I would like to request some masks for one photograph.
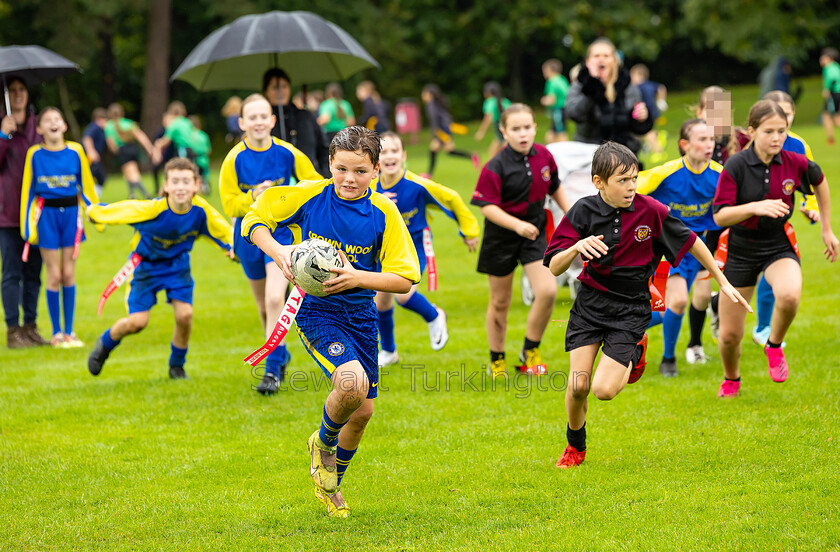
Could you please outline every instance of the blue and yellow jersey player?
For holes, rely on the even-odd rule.
[[[315,483],[315,495],[326,505],[330,515],[345,517],[350,513],[339,489],[343,475],[356,450],[373,411],[373,399],[377,396],[379,377],[377,358],[377,317],[373,300],[376,291],[405,294],[420,280],[419,262],[409,232],[395,204],[369,188],[379,169],[380,139],[374,132],[359,125],[340,130],[329,145],[330,168],[333,178],[289,187],[275,187],[262,194],[242,221],[242,234],[275,261],[288,279],[292,279],[289,256],[296,246],[279,244],[271,234],[278,226],[291,229],[297,243],[303,238],[323,238],[336,246],[344,263],[344,267],[330,269],[337,274],[323,285],[328,297],[305,296],[296,319],[301,341],[316,362],[330,378],[334,387],[326,399],[320,428],[307,440],[311,458],[310,472]]]
[[[435,278],[432,238],[427,217],[427,209],[436,208],[458,222],[459,231],[470,252],[476,251],[479,240],[480,230],[477,220],[454,190],[419,176],[405,169],[406,153],[399,135],[392,132],[386,132],[381,135],[380,177],[375,183],[376,191],[391,199],[397,206],[407,226],[419,259],[421,275],[427,266],[427,261],[431,262],[429,278]],[[422,316],[429,326],[431,348],[436,351],[441,349],[447,344],[448,334],[445,312],[431,303],[414,285],[409,293],[396,295],[396,300],[399,305]],[[378,359],[379,366],[394,364],[399,360],[394,333],[394,294],[379,291],[375,298],[379,322],[381,349]]]
[[[47,271],[46,299],[52,325],[51,346],[61,348],[76,348],[84,346],[73,330],[76,291],[75,280],[75,264],[81,242],[85,240],[83,225],[83,206],[98,202],[94,181],[82,144],[63,140],[67,127],[60,110],[48,106],[37,117],[37,132],[44,137],[44,142],[29,149],[25,160],[20,209],[21,234],[24,240],[39,247]],[[60,289],[63,301],[64,325],[62,330],[61,319]]]
[[[220,179],[220,195],[225,214],[234,219],[234,249],[248,279],[255,299],[264,333],[270,334],[273,326],[265,324],[267,319],[273,321],[278,318],[284,305],[288,283],[280,270],[268,256],[241,236],[242,217],[246,215],[251,204],[265,191],[273,186],[289,186],[301,180],[321,180],[322,176],[316,172],[310,159],[294,146],[270,135],[276,121],[270,103],[261,94],[253,94],[244,100],[241,106],[239,124],[246,136],[227,155],[222,165]],[[266,359],[264,374],[256,389],[261,394],[276,394],[290,357],[284,341]],[[283,245],[292,244],[292,234],[288,229],[280,227],[273,232],[273,238]]]
[[[712,160],[715,144],[714,129],[702,119],[693,119],[683,123],[680,132],[679,147],[684,156],[655,168],[640,172],[637,181],[637,193],[651,196],[669,207],[671,215],[677,218],[700,237],[707,231],[715,231],[721,229],[714,222],[711,207],[722,166]],[[661,322],[663,327],[663,356],[659,369],[660,373],[667,378],[678,375],[675,348],[688,302],[688,294],[699,272],[704,270],[699,261],[690,254],[686,254],[678,266],[670,270],[665,297],[666,310],[663,315],[653,313],[651,326]],[[686,356],[689,362],[702,362],[706,359],[701,345],[689,343],[689,347],[700,349],[688,351]]]
[[[109,355],[125,336],[140,332],[148,325],[151,308],[156,304],[158,291],[166,291],[167,301],[173,305],[175,324],[169,360],[169,377],[175,379],[187,378],[184,368],[192,325],[194,281],[190,270],[190,252],[196,239],[204,235],[233,259],[233,229],[224,217],[202,198],[196,195],[199,187],[198,167],[186,158],[175,158],[166,163],[164,171],[163,197],[147,200],[126,200],[107,205],[98,203],[87,210],[90,220],[99,224],[128,224],[135,228],[135,233],[131,243],[133,252],[142,257],[128,284],[126,295],[127,317],[121,318],[98,339],[88,359],[88,369],[94,377],[100,373]]]

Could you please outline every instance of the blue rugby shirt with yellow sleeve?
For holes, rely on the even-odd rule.
[[[172,209],[166,197],[147,200],[126,200],[107,205],[101,204],[91,206],[88,211],[88,216],[92,222],[104,224],[128,224],[136,230],[131,242],[132,250],[141,256],[144,261],[156,262],[174,259],[182,255],[188,256],[197,237],[204,236],[225,252],[232,248],[233,229],[226,219],[205,200],[195,195],[188,211],[179,212]],[[139,270],[146,264],[141,262]]]
[[[414,243],[418,256],[424,256],[423,241],[423,230],[428,227],[429,208],[437,208],[449,217],[457,221],[460,235],[468,239],[478,238],[480,231],[477,219],[469,210],[458,193],[451,189],[406,170],[402,177],[387,189],[383,185],[381,179],[375,180],[376,190],[395,203],[402,216]]]
[[[814,161],[811,148],[803,138],[797,134],[789,130],[787,137],[782,147],[783,150],[801,154],[806,156],[810,161]],[[802,205],[804,209],[819,212],[818,205],[814,194],[806,194],[805,199]]]
[[[720,174],[723,168],[718,162],[710,161],[699,171],[693,171],[684,157],[667,162],[660,166],[639,173],[637,181],[637,193],[652,197],[670,208],[670,214],[683,221],[689,229],[699,234],[707,230],[718,230],[720,227],[714,223],[713,217],[712,204]]]
[[[242,235],[250,242],[254,230],[262,225],[272,232],[279,226],[289,227],[294,237],[294,244],[310,238],[322,238],[344,252],[355,269],[372,272],[384,272],[396,274],[416,283],[420,280],[419,262],[411,237],[395,204],[382,195],[370,189],[361,198],[349,200],[339,197],[331,179],[314,182],[305,182],[293,187],[279,187],[270,189],[260,195],[242,222]],[[372,300],[375,291],[357,288],[323,298],[311,296],[306,299],[313,305],[343,303],[349,306],[363,304]]]
[[[34,245],[38,244],[37,227],[34,208],[37,196],[46,200],[79,197],[82,204],[79,208],[99,202],[88,161],[81,144],[75,142],[67,141],[62,149],[56,150],[47,149],[44,144],[33,145],[27,152],[23,173],[20,214],[21,218],[21,234],[24,239]]]
[[[223,162],[220,175],[220,194],[224,213],[229,217],[240,218],[246,215],[255,199],[252,192],[254,188],[266,181],[271,181],[274,186],[292,185],[301,180],[322,180],[322,176],[316,172],[312,163],[306,155],[288,142],[273,137],[271,142],[266,149],[256,149],[249,145],[246,137],[230,151]]]

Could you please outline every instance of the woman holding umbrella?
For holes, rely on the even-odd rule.
[[[5,106],[0,107],[0,200],[0,256],[2,260],[2,300],[7,328],[7,347],[18,348],[49,344],[39,334],[36,327],[37,307],[41,284],[40,275],[43,263],[37,246],[30,249],[27,262],[21,261],[24,244],[20,231],[20,202],[25,159],[28,148],[42,140],[36,131],[36,117],[33,109],[29,104],[29,92],[22,78],[12,77],[6,79],[9,100],[10,114],[6,113]],[[19,323],[19,308],[23,307],[23,327]]]
[[[291,102],[291,82],[289,76],[282,69],[272,68],[264,73],[262,90],[264,96],[268,99],[277,118],[277,123],[270,134],[290,143],[306,154],[321,175],[329,174],[329,152],[325,137],[313,114],[308,111],[300,109]]]

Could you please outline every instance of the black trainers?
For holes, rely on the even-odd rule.
[[[187,379],[187,375],[185,371],[183,366],[170,365],[169,370],[169,377],[172,379]]]
[[[281,378],[268,373],[265,373],[256,389],[258,393],[265,395],[271,395],[277,393],[278,391]]]
[[[665,377],[676,377],[678,374],[676,362],[676,359],[667,359],[663,358],[660,364],[659,369],[660,374]]]
[[[94,376],[98,376],[104,366],[105,362],[109,356],[110,352],[105,348],[100,337],[96,342],[91,353],[90,354],[88,360],[88,368],[90,373]]]

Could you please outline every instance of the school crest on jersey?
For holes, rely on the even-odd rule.
[[[340,342],[334,342],[328,346],[328,352],[331,356],[336,357],[341,355],[345,351],[345,347]]]
[[[795,184],[794,180],[790,179],[785,179],[782,184],[782,190],[785,195],[791,195],[794,190]]]
[[[549,182],[551,177],[551,174],[549,166],[544,166],[541,170],[541,175],[543,179],[545,182]]]
[[[634,231],[634,237],[637,242],[644,242],[652,237],[652,231],[650,226],[646,225],[639,225]]]

